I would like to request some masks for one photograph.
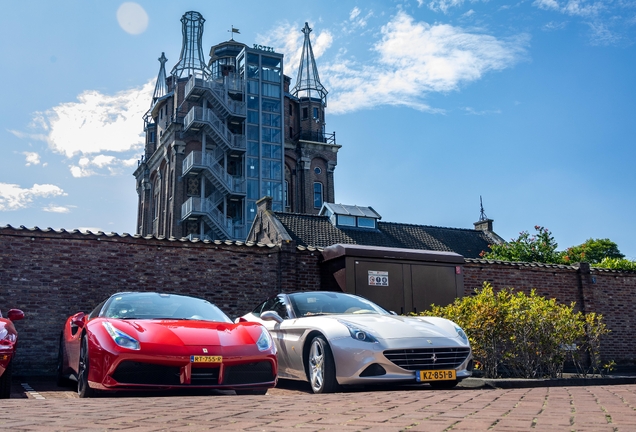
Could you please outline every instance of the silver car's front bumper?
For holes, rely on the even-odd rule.
[[[329,340],[336,366],[336,376],[338,383],[343,385],[356,384],[371,384],[376,383],[416,381],[416,372],[412,370],[407,370],[398,366],[385,357],[384,350],[414,349],[438,347],[448,347],[448,338],[432,339],[428,339],[420,341],[412,338],[404,339],[381,340],[376,343],[362,342],[349,337]],[[456,375],[459,380],[469,377],[473,374],[468,368],[473,355],[471,351],[464,361],[455,369]],[[385,370],[386,374],[371,376],[360,376],[367,368],[375,363]],[[467,345],[456,345],[460,346],[467,347]]]

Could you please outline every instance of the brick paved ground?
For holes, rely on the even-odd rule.
[[[26,391],[21,382],[14,382],[12,399],[3,401],[0,430],[13,431],[63,431],[72,430],[95,431],[181,431],[214,430],[280,431],[298,429],[311,431],[330,430],[365,431],[636,431],[636,385],[593,386],[504,389],[474,389],[460,388],[446,391],[432,390],[427,387],[364,391],[313,396],[304,385],[289,384],[269,391],[267,396],[236,396],[229,392],[212,395],[157,395],[147,396],[131,395],[79,400],[71,389],[63,389],[48,381],[27,382]]]

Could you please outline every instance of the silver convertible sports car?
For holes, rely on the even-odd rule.
[[[408,317],[396,315],[361,297],[342,293],[318,291],[280,294],[265,301],[238,321],[257,321],[266,326],[276,343],[280,378],[308,381],[314,393],[329,393],[337,390],[340,385],[395,383],[428,383],[435,388],[452,388],[461,380],[472,375],[473,363],[471,349],[465,332],[455,323],[439,317],[414,316]]]

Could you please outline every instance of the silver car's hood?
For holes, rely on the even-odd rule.
[[[384,339],[407,338],[435,338],[439,337],[448,338],[458,338],[458,335],[455,324],[450,321],[441,318],[433,317],[408,317],[392,315],[368,314],[340,314],[338,315],[324,315],[319,318],[337,320],[349,323],[371,332],[377,337]]]

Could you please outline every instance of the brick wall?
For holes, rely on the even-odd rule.
[[[566,266],[507,263],[468,259],[464,267],[465,295],[470,295],[486,281],[490,282],[496,290],[509,287],[528,293],[535,287],[537,294],[549,298],[555,298],[558,302],[566,304],[576,303],[575,309],[587,312],[594,312],[602,314],[605,322],[611,333],[602,340],[601,354],[604,361],[613,360],[623,368],[636,369],[636,273],[622,272],[593,268],[584,263],[577,266]]]
[[[130,290],[167,292],[192,295],[204,298],[216,304],[232,318],[246,313],[267,297],[282,290],[316,289],[321,285],[318,262],[319,252],[309,250],[298,250],[287,245],[282,248],[270,246],[250,246],[228,242],[197,242],[151,239],[129,236],[113,236],[49,231],[3,228],[0,231],[0,309],[5,313],[10,308],[19,308],[25,312],[26,318],[15,323],[19,333],[19,346],[16,361],[16,373],[24,375],[53,374],[55,367],[60,333],[67,317],[79,311],[89,312],[101,301],[116,292]]]
[[[218,305],[232,318],[246,313],[267,297],[278,292],[319,289],[326,273],[321,276],[321,253],[313,248],[298,248],[291,242],[284,241],[281,246],[267,246],[227,242],[196,242],[112,235],[5,228],[0,228],[0,309],[19,308],[25,312],[27,318],[16,323],[20,338],[16,366],[18,375],[54,374],[60,332],[67,317],[79,311],[88,312],[101,301],[116,292],[128,290],[171,292],[202,297]],[[567,304],[574,301],[579,309],[601,313],[612,332],[603,342],[602,355],[605,360],[612,359],[623,365],[636,367],[636,274],[568,266],[531,265],[490,262],[483,260],[467,259],[464,268],[465,294],[469,295],[486,280],[496,288],[511,287],[528,292],[534,287],[539,294]]]

